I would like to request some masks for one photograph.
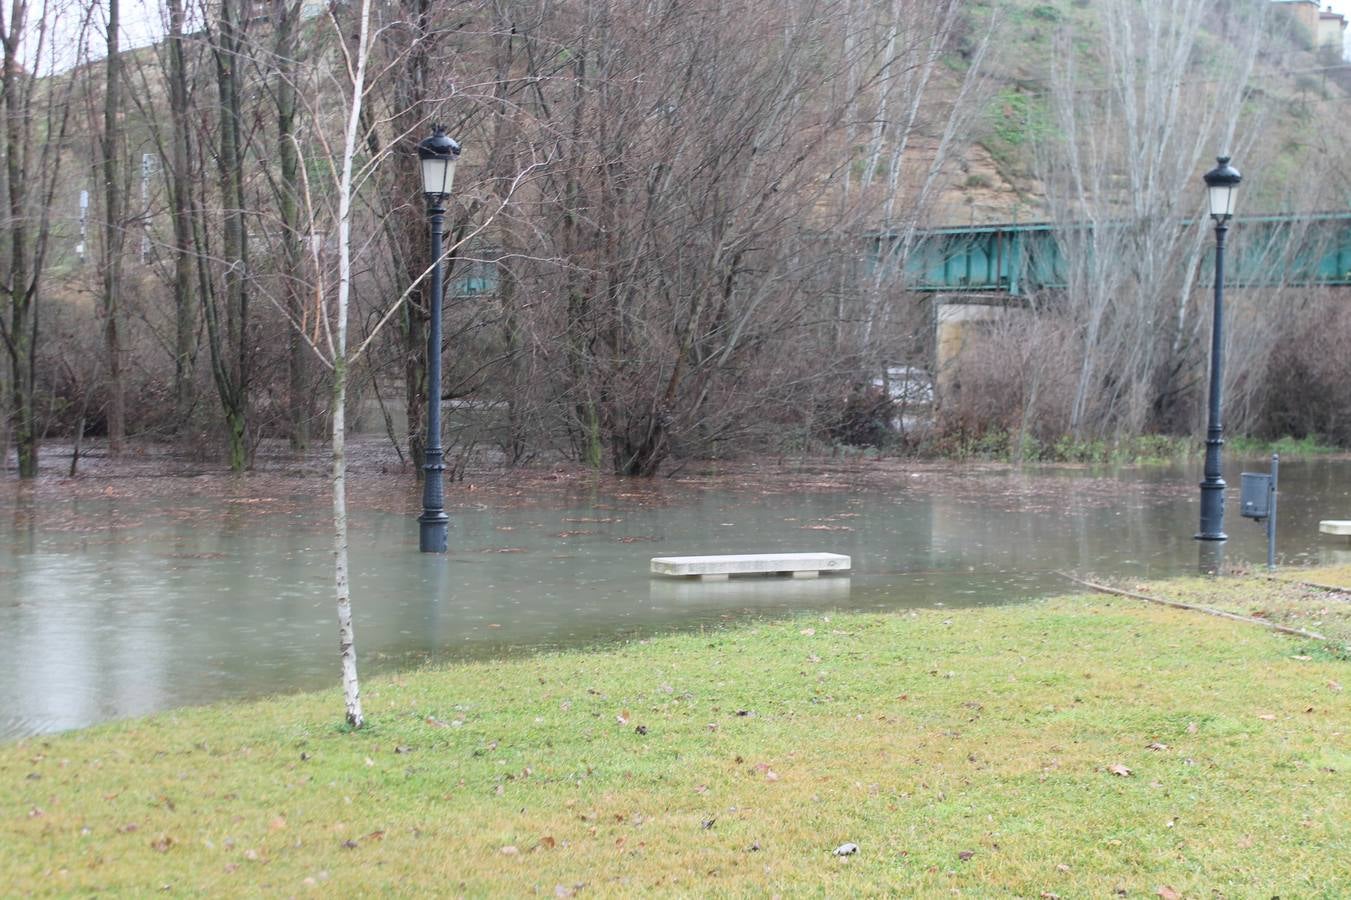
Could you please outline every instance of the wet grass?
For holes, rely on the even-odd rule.
[[[1209,607],[1300,629],[1327,637],[1330,641],[1319,650],[1351,660],[1351,567],[1327,567],[1314,570],[1292,568],[1280,570],[1277,575],[1247,574],[1220,578],[1178,578],[1159,586],[1159,590],[1170,599],[1190,604]],[[1329,587],[1345,587],[1346,593],[1314,586],[1308,582]]]
[[[1346,662],[1253,626],[1093,595],[957,612],[812,617],[499,663],[477,663],[369,681],[365,699],[371,726],[353,734],[338,728],[341,698],[332,692],[191,710],[0,746],[0,882],[10,894],[118,893],[484,895],[567,894],[904,895],[1133,896],[1347,896],[1351,888],[1351,719]],[[860,847],[851,857],[831,854],[848,841]]]

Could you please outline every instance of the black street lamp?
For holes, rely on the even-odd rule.
[[[419,143],[418,148],[424,192],[427,201],[431,232],[430,323],[427,350],[428,390],[427,433],[424,462],[423,512],[419,517],[421,552],[445,553],[448,545],[448,516],[444,509],[444,453],[441,444],[441,415],[442,264],[445,201],[451,192],[457,160],[461,151],[460,145],[446,135],[443,126],[433,126],[433,134]]]
[[[1216,167],[1203,176],[1208,192],[1210,213],[1215,222],[1216,243],[1215,262],[1213,320],[1209,393],[1208,425],[1203,480],[1200,485],[1201,493],[1200,530],[1195,537],[1200,541],[1227,541],[1224,531],[1224,483],[1221,467],[1221,449],[1223,445],[1221,415],[1223,348],[1224,251],[1229,219],[1233,213],[1237,188],[1242,179],[1240,173],[1229,165],[1230,156],[1219,156]]]

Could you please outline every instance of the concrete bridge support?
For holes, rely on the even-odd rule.
[[[972,338],[995,327],[1009,315],[1024,311],[1008,307],[1006,299],[995,304],[970,295],[951,295],[935,297],[935,357],[934,364],[936,400],[940,406],[953,401],[960,390],[960,358],[964,349]]]

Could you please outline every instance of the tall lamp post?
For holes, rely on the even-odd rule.
[[[1202,176],[1207,187],[1210,213],[1215,222],[1216,243],[1213,318],[1209,395],[1208,424],[1203,480],[1200,485],[1201,492],[1200,529],[1195,538],[1205,541],[1224,541],[1224,483],[1221,466],[1221,449],[1223,445],[1221,415],[1223,348],[1224,252],[1229,220],[1233,213],[1240,173],[1229,164],[1230,156],[1219,156],[1216,167]]]
[[[448,517],[444,508],[444,453],[441,444],[441,415],[442,269],[443,235],[446,199],[451,192],[460,145],[446,135],[443,126],[433,126],[433,134],[420,142],[418,148],[424,192],[428,206],[431,234],[430,322],[427,351],[428,387],[427,433],[424,462],[423,511],[419,517],[420,531],[419,548],[421,552],[445,553],[448,545]]]

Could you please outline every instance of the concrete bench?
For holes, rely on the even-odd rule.
[[[705,581],[725,581],[732,575],[766,575],[789,574],[795,578],[816,578],[823,572],[831,573],[848,572],[851,565],[850,556],[830,553],[775,553],[765,554],[718,555],[652,558],[650,564],[651,574],[671,576],[695,576]]]
[[[1346,536],[1351,537],[1351,520],[1322,520],[1319,524],[1319,531],[1323,534],[1338,536]]]

